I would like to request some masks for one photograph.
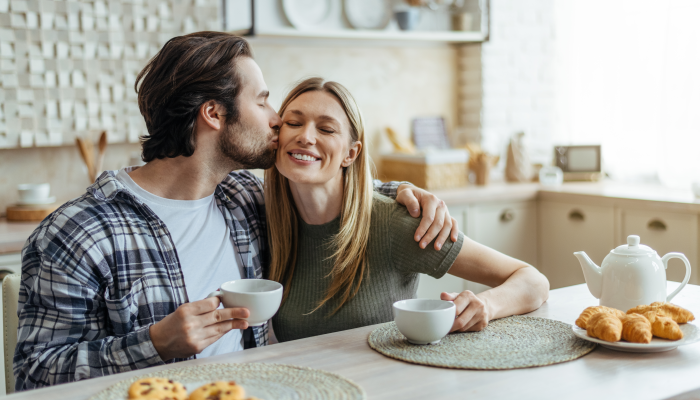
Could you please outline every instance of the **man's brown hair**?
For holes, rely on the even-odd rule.
[[[191,156],[195,150],[195,131],[197,115],[201,106],[208,101],[214,100],[225,109],[226,117],[225,124],[229,126],[238,120],[237,97],[242,87],[241,78],[237,72],[236,63],[240,57],[253,57],[248,42],[242,38],[228,33],[204,31],[171,38],[149,62],[137,77],[134,88],[138,94],[138,105],[146,123],[148,134],[141,137],[142,145],[142,160],[147,162],[157,159]]]

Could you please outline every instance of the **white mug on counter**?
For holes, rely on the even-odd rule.
[[[398,329],[407,339],[410,343],[423,345],[426,344],[437,344],[442,338],[448,334],[454,323],[456,315],[456,308],[453,302],[440,300],[428,299],[410,299],[395,302],[393,306],[395,321]]]
[[[281,303],[283,292],[283,287],[280,283],[268,280],[260,279],[241,279],[227,282],[222,284],[219,290],[212,292],[206,298],[219,297],[225,308],[233,308],[240,307],[248,309],[250,314],[247,320],[250,326],[260,326],[266,322],[275,315]]]
[[[39,184],[19,184],[17,188],[19,196],[19,204],[43,204],[49,202],[52,198],[49,197],[50,191],[50,183],[41,183]]]

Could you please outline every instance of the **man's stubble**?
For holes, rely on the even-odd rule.
[[[266,132],[238,121],[228,126],[225,133],[220,136],[218,148],[221,154],[227,161],[235,164],[234,169],[267,169],[272,167],[275,163],[276,155],[275,150],[270,147],[270,141],[271,131]]]

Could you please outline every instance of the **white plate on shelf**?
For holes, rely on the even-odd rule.
[[[344,0],[344,12],[347,19],[351,26],[356,29],[383,29],[387,27],[392,17],[391,0]]]
[[[21,202],[21,201],[16,204],[19,206],[32,206],[45,205],[52,204],[56,201],[56,197],[55,196],[51,196],[46,198],[42,200],[33,201],[29,202]]]
[[[337,9],[337,0],[283,0],[282,3],[284,14],[294,28],[301,30],[314,30],[319,28]]]
[[[680,346],[691,344],[700,341],[700,329],[692,323],[679,324],[684,335],[683,339],[676,341],[672,341],[653,337],[651,342],[647,344],[639,343],[632,343],[624,341],[616,342],[609,342],[594,338],[588,336],[586,330],[576,326],[572,327],[574,334],[579,338],[593,342],[607,348],[619,351],[632,352],[663,352],[672,350]]]

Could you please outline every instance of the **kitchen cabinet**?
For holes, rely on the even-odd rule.
[[[583,273],[578,261],[572,254],[577,251],[584,251],[596,264],[600,265],[605,256],[615,247],[615,215],[613,206],[599,206],[582,203],[576,203],[545,201],[539,201],[539,237],[540,271],[549,279],[551,289],[585,283]]]
[[[627,235],[639,235],[642,244],[649,246],[661,256],[669,252],[679,252],[684,254],[690,262],[692,271],[689,283],[698,284],[700,280],[698,265],[698,245],[699,235],[698,231],[699,223],[697,214],[687,213],[637,209],[620,209],[621,233],[620,242],[625,244]],[[682,261],[678,259],[671,259],[668,264],[667,279],[673,281],[682,281],[685,275],[686,269]]]
[[[505,202],[478,204],[450,207],[450,214],[460,223],[460,228],[467,236],[476,241],[510,256],[537,266],[537,209],[535,200],[522,202]],[[463,290],[470,290],[477,294],[490,287],[474,282],[466,281],[448,274],[439,280],[425,276],[421,276],[418,297],[431,298],[439,298],[440,292],[445,291],[459,292]]]

